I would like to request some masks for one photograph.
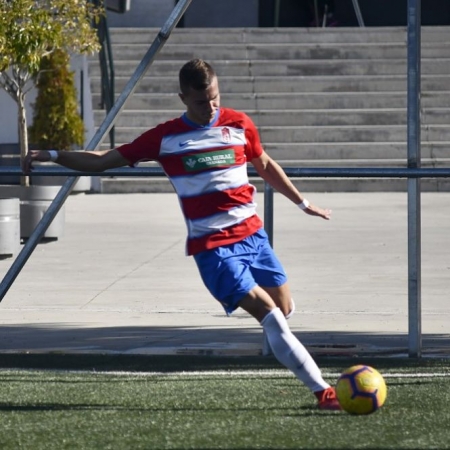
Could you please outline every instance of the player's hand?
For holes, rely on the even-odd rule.
[[[30,150],[26,156],[22,159],[21,163],[21,167],[24,174],[30,174],[33,169],[33,164],[32,166],[33,161],[46,162],[50,161],[50,153],[45,150]]]
[[[328,209],[323,209],[314,205],[310,203],[307,208],[306,207],[303,211],[308,215],[320,217],[326,220],[330,220],[331,216],[332,210]]]

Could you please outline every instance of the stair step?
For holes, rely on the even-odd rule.
[[[259,128],[261,139],[264,144],[272,142],[388,142],[397,142],[406,141],[406,125],[371,125],[357,126],[351,125],[349,126],[318,126],[314,127],[308,126],[263,126]],[[431,125],[422,127],[422,139],[425,141],[450,141],[450,124],[448,125]],[[133,140],[148,129],[147,127],[115,127],[116,138],[116,142],[129,142]]]
[[[309,159],[302,157],[304,155],[298,155],[297,159],[281,159],[276,161],[284,168],[334,168],[338,169],[349,168],[408,168],[407,158],[366,158],[362,157],[353,159],[340,159],[332,158],[328,159],[322,158],[320,160],[314,159]],[[445,158],[438,160],[431,158],[427,158],[421,157],[421,168],[444,168],[449,166],[450,158]],[[159,163],[152,161],[138,163],[139,167],[148,168],[155,168],[159,167]]]
[[[366,159],[357,159],[347,159],[343,160],[339,159],[330,159],[310,160],[306,159],[296,160],[284,160],[278,161],[281,166],[286,168],[290,167],[295,168],[358,168],[408,168],[407,159]],[[421,168],[444,168],[449,166],[450,158],[439,160],[421,158]]]
[[[407,161],[407,145],[405,141],[401,142],[328,142],[288,143],[284,142],[276,143],[266,143],[264,146],[265,150],[277,161],[291,160],[313,160],[316,164],[320,164],[322,160],[330,160],[341,161],[346,165],[346,161],[362,159],[366,162],[371,161],[371,164],[375,164],[380,160],[388,160]],[[443,161],[447,162],[450,154],[450,141],[444,142],[421,142],[421,156],[423,160]]]
[[[340,177],[336,178],[305,178],[292,178],[293,184],[302,192],[407,192],[407,180],[400,178],[344,178]],[[131,178],[101,178],[101,192],[106,193],[173,193],[173,187],[167,178]],[[421,184],[421,192],[450,192],[450,179],[446,178],[439,178],[435,179],[423,178]],[[264,182],[260,179],[252,179],[251,182],[261,194],[264,190]]]
[[[229,44],[256,43],[288,43],[297,42],[318,44],[323,43],[341,44],[354,43],[406,43],[407,38],[406,27],[395,27],[335,28],[243,28],[236,27],[231,30],[227,28],[177,28],[172,31],[168,42],[174,44],[188,43],[193,44],[200,44],[206,42],[217,43],[222,45]],[[112,28],[110,32],[113,44],[125,43],[142,44],[150,44],[157,36],[160,30],[159,28]],[[423,26],[421,30],[422,41],[440,43],[450,41],[450,32],[447,26]]]
[[[405,125],[407,121],[406,108],[378,109],[344,109],[322,110],[278,110],[274,109],[268,110],[254,110],[245,108],[244,110],[252,119],[258,127],[267,126],[332,126],[341,125],[345,126],[376,125]],[[184,112],[181,108],[177,110],[124,110],[120,115],[115,123],[117,127],[135,127],[152,128],[163,122],[179,116]],[[448,124],[450,115],[450,108],[422,108],[422,125]],[[104,115],[104,111],[96,111],[95,116],[96,123],[99,123]]]
[[[335,75],[402,75],[406,76],[407,64],[406,59],[375,59],[353,60],[315,60],[311,59],[299,60],[285,60],[279,59],[271,60],[271,64],[267,64],[267,60],[214,60],[208,59],[220,77],[228,76],[307,76],[320,75],[324,76]],[[421,69],[423,75],[447,75],[450,71],[450,58],[423,58]],[[180,61],[165,60],[156,60],[149,69],[148,76],[177,76],[181,66]],[[131,77],[140,62],[139,60],[119,60],[114,62],[115,76]],[[100,76],[100,67],[96,64],[89,69],[91,76]]]
[[[178,96],[178,72],[184,62],[194,57],[203,58],[212,63],[219,76],[222,105],[247,112],[257,124],[265,150],[285,167],[407,167],[407,38],[406,27],[362,28],[272,28],[194,29],[176,28],[119,116],[115,126],[115,145],[131,141],[157,123],[181,115],[185,109]],[[450,27],[422,27],[421,68],[421,167],[448,167],[450,162],[450,114]],[[158,33],[159,29],[120,29],[110,29],[115,57],[116,93],[122,91]],[[321,178],[293,179],[301,191],[360,191],[365,192],[388,191],[407,191],[406,179]],[[172,192],[172,186],[166,178],[120,178],[102,177],[102,192]],[[90,69],[94,108],[100,108],[100,75],[97,58],[91,58]],[[422,191],[450,191],[450,179],[422,179]],[[97,109],[94,122],[99,126],[106,113]],[[259,190],[263,188],[262,180],[254,179]],[[106,141],[100,148],[110,147]]]
[[[362,92],[395,91],[406,91],[407,84],[406,76],[398,75],[388,76],[346,76],[276,77],[220,77],[220,89],[225,93],[280,92]],[[145,77],[136,88],[136,93],[173,93],[179,91],[178,81],[177,77]],[[448,75],[423,75],[421,81],[422,89],[428,91],[450,91],[450,79]],[[116,92],[121,92],[129,80],[129,77],[116,77]],[[100,92],[100,77],[91,77],[91,88],[93,92]]]
[[[376,165],[377,161],[382,160],[388,160],[407,161],[407,146],[405,142],[309,142],[305,143],[299,142],[292,143],[280,142],[274,143],[265,143],[264,148],[274,159],[280,162],[289,161],[298,161],[309,160],[314,161],[316,165],[320,164],[322,160],[329,160],[340,161],[345,165],[346,161],[362,159],[366,161],[371,161],[371,165]],[[435,161],[437,165],[442,161],[447,165],[450,152],[450,141],[445,141],[441,142],[421,142],[421,156],[423,160]],[[106,141],[101,148],[108,150],[109,146]],[[117,146],[124,144],[126,142],[116,142]]]
[[[248,93],[241,93],[237,94],[222,92],[221,97],[222,105],[240,110],[277,109],[310,109],[351,109],[406,108],[407,104],[406,91],[380,92],[332,92],[263,93],[254,94]],[[135,93],[126,103],[125,110],[172,110],[181,111],[183,106],[177,93],[155,93],[151,94]],[[421,98],[421,104],[423,108],[440,108],[450,105],[450,91],[423,92]],[[101,95],[93,94],[93,107],[99,107],[101,103]]]
[[[352,125],[348,126],[320,126],[314,127],[292,126],[267,126],[260,127],[260,133],[262,142],[278,142],[282,141],[301,142],[377,142],[406,141],[406,125],[371,125],[357,126]],[[429,126],[422,126],[422,138],[427,141],[450,141],[450,125],[431,125]]]
[[[405,142],[314,142],[303,143],[301,142],[291,143],[281,142],[279,143],[267,143],[263,145],[265,149],[276,161],[309,159],[320,163],[321,160],[338,160],[342,161],[356,159],[372,160],[375,162],[380,159],[389,159],[406,160],[407,156],[407,146]],[[450,142],[442,141],[444,142],[422,142],[421,147],[421,154],[422,158],[432,159],[436,161],[447,160],[449,154]],[[102,145],[102,149],[110,148],[106,142]],[[126,142],[117,142],[117,146],[124,144]]]
[[[215,59],[228,60],[244,60],[281,59],[285,60],[312,59],[324,60],[339,59],[347,60],[360,59],[407,59],[407,46],[403,43],[350,43],[343,45],[339,43],[329,44],[305,44],[300,42],[285,44],[251,44],[237,45],[209,44],[201,43],[193,45],[189,43],[167,44],[162,48],[158,55],[158,59],[186,61],[196,57],[208,60],[213,54]],[[115,60],[141,60],[149,48],[149,44],[124,44],[118,43],[113,46],[112,52]],[[424,58],[450,58],[450,48],[446,42],[430,43],[424,42],[421,47],[421,53]]]

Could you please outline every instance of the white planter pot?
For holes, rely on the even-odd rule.
[[[14,185],[0,185],[0,198],[20,198],[20,234],[21,238],[29,238],[60,189],[60,186],[29,186],[29,187]],[[63,205],[44,234],[43,238],[50,239],[57,239],[62,236],[64,232],[65,216],[65,206]]]
[[[20,250],[20,202],[19,198],[6,198],[4,199],[0,199],[0,259],[17,255]]]

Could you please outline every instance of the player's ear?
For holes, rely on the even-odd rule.
[[[185,97],[186,96],[182,93],[179,93],[178,95],[183,104],[186,104]]]

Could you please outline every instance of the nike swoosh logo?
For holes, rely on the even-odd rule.
[[[188,141],[180,142],[179,145],[180,147],[184,147],[194,142],[194,140],[186,140]]]

